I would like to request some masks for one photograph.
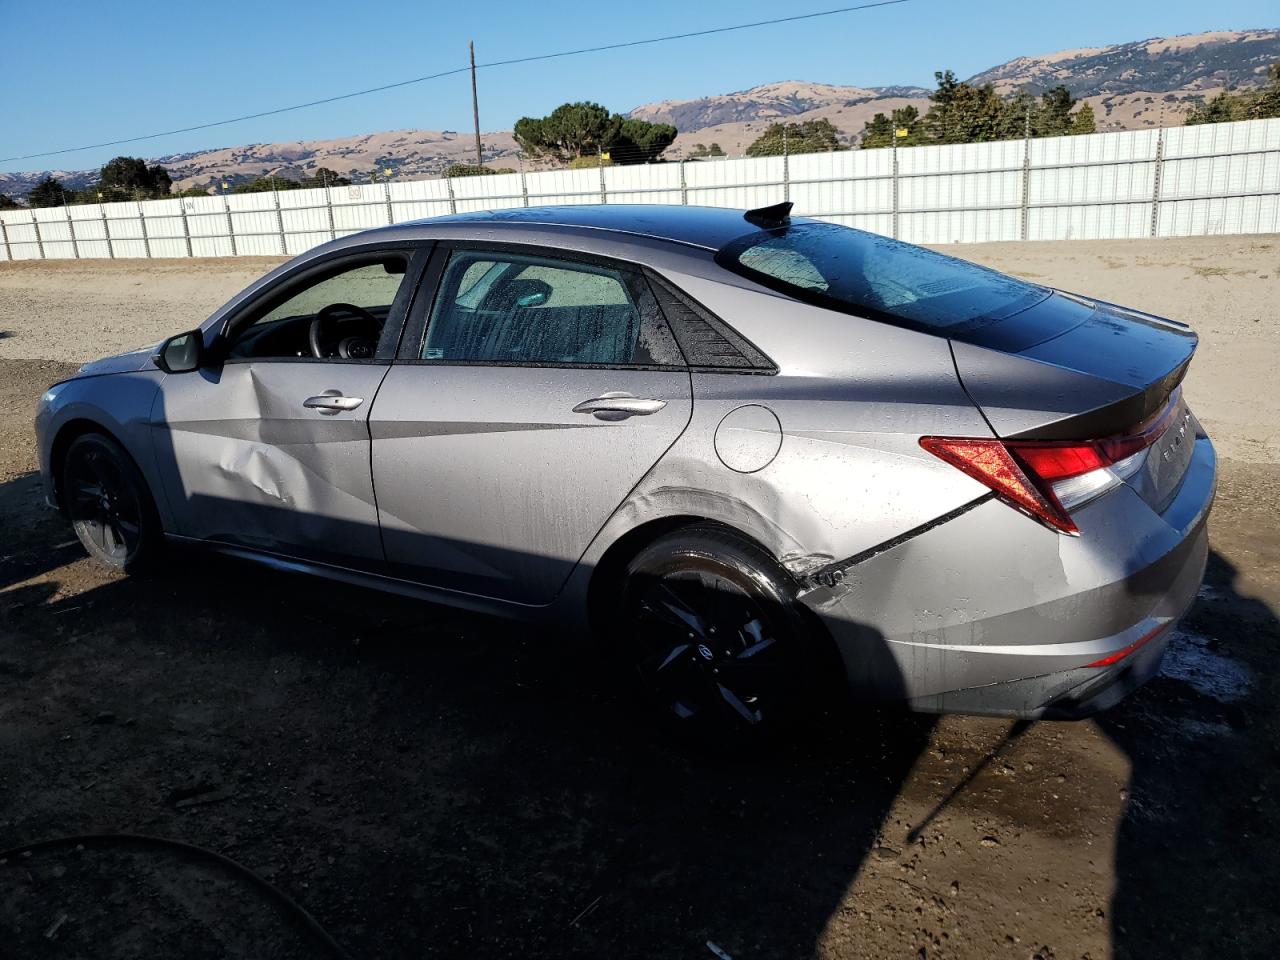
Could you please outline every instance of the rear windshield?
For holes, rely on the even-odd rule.
[[[802,300],[949,337],[976,342],[988,339],[989,328],[1047,298],[1051,291],[977,265],[879,235],[834,224],[810,221],[747,235],[724,247],[716,257],[721,265],[762,284]]]

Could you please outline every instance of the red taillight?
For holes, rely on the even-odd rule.
[[[995,439],[924,437],[919,442],[922,447],[992,489],[1001,499],[1054,529],[1070,534],[1079,533],[1076,525],[1057,502],[1050,489],[1047,494],[1033,480],[1011,454],[1007,444]]]
[[[1129,474],[1108,469],[1147,449],[1166,432],[1180,406],[1180,392],[1176,390],[1163,409],[1128,432],[1098,440],[1060,441],[1009,440],[926,436],[918,441],[923,448],[988,486],[1005,502],[1058,531],[1074,535],[1079,531],[1063,504],[1078,505],[1116,485],[1138,468],[1128,464]],[[1099,483],[1070,483],[1076,478],[1092,479]],[[1109,474],[1086,478],[1088,474],[1107,469]]]
[[[1108,458],[1093,444],[1043,444],[1010,442],[1008,446],[1013,454],[1029,469],[1032,474],[1049,483],[1082,475],[1111,465],[1114,461]]]

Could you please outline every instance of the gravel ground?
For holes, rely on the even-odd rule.
[[[1273,665],[1280,650],[1280,481],[1268,363],[1277,359],[1276,330],[1266,310],[1266,239],[967,247],[961,253],[1072,288],[1194,320],[1205,338],[1188,395],[1226,447],[1207,581],[1157,680],[1094,722],[1018,724],[993,719],[874,716],[832,730],[822,743],[746,762],[689,754],[648,736],[598,683],[593,659],[525,628],[226,561],[179,554],[166,571],[146,579],[108,576],[88,562],[63,522],[41,509],[29,420],[37,395],[81,360],[192,325],[268,262],[61,264],[0,266],[0,428],[0,848],[71,832],[122,831],[168,836],[220,851],[265,876],[304,906],[356,957],[713,957],[715,948],[733,957],[1212,958],[1271,956],[1280,930],[1273,892],[1280,884],[1280,695]],[[319,942],[242,878],[209,861],[155,846],[64,847],[0,861],[0,956],[322,957]],[[1196,272],[1198,263],[1222,264],[1240,276]],[[58,338],[35,335],[34,316]]]

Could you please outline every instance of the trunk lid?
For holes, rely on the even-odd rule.
[[[1142,471],[1130,483],[1154,507],[1160,510],[1176,490],[1189,460],[1197,426],[1178,390],[1197,344],[1197,336],[1185,325],[1107,303],[1056,291],[1051,296],[1003,322],[979,342],[951,341],[957,372],[964,387],[1001,440],[1099,440],[1129,432],[1173,406],[1167,428],[1151,448]]]

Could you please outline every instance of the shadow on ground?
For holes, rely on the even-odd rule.
[[[1132,769],[1125,814],[1116,834],[1116,888],[1111,907],[1112,942],[1118,959],[1176,956],[1181,959],[1270,956],[1280,935],[1280,915],[1273,896],[1280,883],[1280,834],[1275,813],[1280,793],[1280,732],[1276,720],[1275,658],[1280,652],[1280,633],[1275,612],[1265,603],[1236,591],[1238,570],[1219,553],[1213,552],[1200,598],[1167,653],[1163,675],[1112,711],[1098,718],[1099,727],[1128,755]]]
[[[528,628],[218,559],[179,554],[164,574],[148,579],[105,577],[84,560],[36,560],[66,538],[65,527],[51,520],[37,522],[0,569],[1,768],[10,772],[0,805],[0,845],[93,830],[124,830],[176,837],[228,853],[295,895],[357,956],[488,955],[648,957],[703,954],[708,940],[735,956],[808,955],[854,878],[930,731],[929,718],[877,716],[810,748],[748,759],[685,751],[654,737],[647,719],[632,713],[590,654]],[[282,919],[229,882],[163,853],[93,851],[42,853],[0,869],[0,932],[21,956],[46,949],[45,932],[65,913],[55,937],[67,955],[119,956],[180,950],[186,957],[310,952]]]

